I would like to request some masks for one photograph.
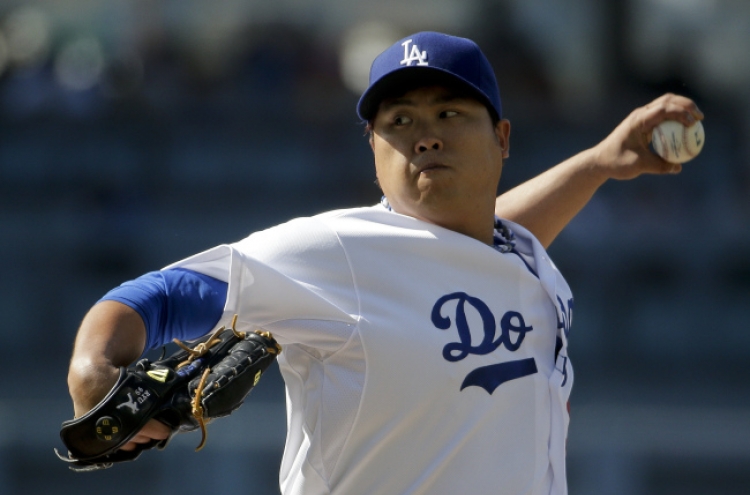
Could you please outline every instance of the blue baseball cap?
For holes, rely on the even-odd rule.
[[[471,40],[435,32],[420,32],[399,40],[383,52],[373,61],[370,71],[369,86],[362,95],[357,106],[357,113],[362,120],[371,120],[376,114],[380,103],[386,95],[392,95],[402,88],[407,90],[426,85],[458,85],[466,89],[481,102],[498,118],[502,118],[502,110],[499,90],[492,66],[476,43]]]

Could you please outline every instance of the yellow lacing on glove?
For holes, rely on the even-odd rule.
[[[201,403],[207,378],[210,373],[210,369],[206,368],[197,387],[191,404],[192,408],[192,413],[199,425],[202,433],[202,439],[195,452],[200,451],[206,443],[207,437],[206,421],[204,417],[204,410]],[[218,336],[226,327],[221,327],[205,342],[197,345],[193,350],[175,339],[176,343],[190,354],[187,360],[180,363],[177,367],[178,369],[203,355],[212,347],[221,341]],[[231,329],[235,336],[240,339],[244,339],[248,333],[237,331],[235,327],[238,317],[236,313],[232,319]],[[272,354],[279,354],[283,349],[277,342],[274,347],[267,347],[268,352]],[[273,340],[271,332],[255,330],[258,334]]]
[[[282,349],[281,345],[276,342],[275,341],[271,333],[267,331],[255,330],[254,333],[258,334],[275,342],[275,346],[273,347],[267,347],[267,351],[272,354],[277,354],[281,353]],[[236,320],[238,315],[235,315],[233,319],[231,329],[235,336],[240,339],[244,339],[247,335],[247,332],[240,332],[235,329]]]
[[[193,348],[191,348],[181,342],[177,339],[173,340],[177,345],[189,354],[188,358],[177,365],[175,369],[179,369],[189,364],[206,353],[211,348],[221,342],[219,336],[225,329],[225,327],[221,327],[213,333],[208,340],[197,345]]]
[[[207,435],[206,422],[204,416],[204,410],[201,404],[203,390],[208,376],[211,370],[207,368],[204,371],[198,386],[195,391],[195,395],[192,401],[192,413],[200,427],[202,436],[201,441],[197,448],[194,450],[197,452],[203,448],[207,439]]]
[[[202,438],[196,452],[200,451],[205,445],[207,438],[206,422],[204,417],[204,410],[201,403],[203,392],[207,378],[210,373],[210,368],[206,368],[203,373],[200,381],[195,391],[195,395],[191,403],[192,409],[192,414],[198,423],[201,430]],[[175,343],[189,354],[188,358],[177,365],[176,369],[179,369],[189,364],[203,355],[214,346],[221,342],[219,335],[226,329],[223,326],[215,331],[208,340],[197,345],[193,349],[174,338]],[[235,314],[232,321],[232,330],[235,335],[244,337],[244,335],[236,331],[235,327],[238,316]]]

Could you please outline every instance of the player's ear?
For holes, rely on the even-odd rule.
[[[510,135],[511,125],[509,120],[505,119],[500,119],[495,127],[495,134],[502,151],[504,160],[509,157],[510,140],[509,142]]]
[[[373,124],[373,120],[370,120],[365,123],[365,127],[364,132],[367,135],[369,144],[370,144],[371,149],[373,149],[374,143],[373,134],[374,136],[373,128],[374,128]]]

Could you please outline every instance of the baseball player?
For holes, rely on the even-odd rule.
[[[570,288],[544,250],[607,178],[628,179],[644,173],[679,172],[647,149],[650,130],[667,117],[688,123],[703,116],[691,100],[670,94],[634,111],[604,141],[496,199],[504,159],[509,155],[510,122],[503,118],[500,95],[490,64],[474,41],[423,31],[396,42],[373,62],[369,84],[356,109],[367,126],[383,200],[378,204],[299,218],[193,256],[114,288],[89,310],[78,331],[68,381],[77,417],[94,407],[117,379],[117,369],[174,338],[193,340],[238,317],[237,327],[269,331],[284,348],[277,360],[286,385],[288,434],[279,477],[283,494],[566,494],[565,443],[569,418],[567,406],[574,375],[567,352],[574,304]],[[167,427],[153,420],[124,449],[169,435]]]

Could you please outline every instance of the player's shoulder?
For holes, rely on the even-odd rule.
[[[377,205],[337,209],[321,213],[310,218],[326,222],[335,222],[338,220],[380,220],[391,212],[379,204]]]
[[[345,222],[368,217],[368,211],[378,207],[362,207],[358,208],[339,209],[328,211],[311,216],[294,218],[285,222],[254,233],[236,244],[240,248],[256,251],[278,250],[282,251],[293,250],[317,250],[333,248],[339,243],[339,233]]]
[[[369,233],[378,232],[385,233],[389,227],[396,226],[403,222],[401,219],[402,215],[395,214],[379,204],[376,205],[333,210],[313,216],[310,220],[321,224],[342,236],[357,235],[357,233]]]
[[[320,232],[328,231],[334,233],[352,223],[366,222],[377,223],[382,223],[389,216],[390,212],[378,204],[374,206],[344,208],[327,211],[305,217],[300,217],[292,219],[271,229],[281,232],[287,232],[291,230],[301,230],[305,232],[315,231]]]

